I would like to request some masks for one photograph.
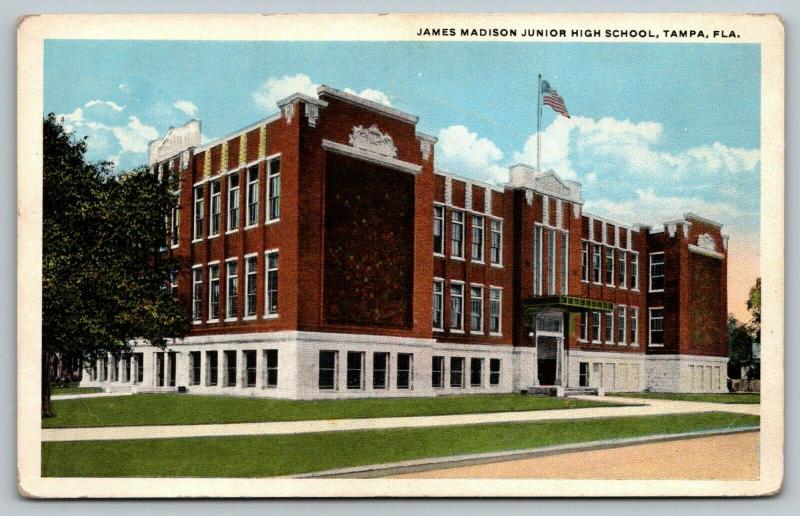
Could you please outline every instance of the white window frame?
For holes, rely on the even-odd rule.
[[[638,329],[638,315],[639,311],[638,307],[631,307],[630,314],[631,324],[630,322],[631,334],[631,347],[638,347],[639,343],[638,338],[639,334]]]
[[[548,228],[548,276],[547,280],[548,284],[548,295],[557,295],[557,276],[556,272],[557,254],[557,242],[558,238],[556,229]]]
[[[602,321],[601,312],[597,311],[592,312],[592,338],[591,342],[598,344],[602,343]]]
[[[265,306],[264,318],[276,318],[279,316],[280,304],[278,299],[276,299],[277,308],[274,312],[271,309],[271,305],[269,302],[270,291],[274,289],[276,297],[279,295],[279,287],[280,275],[279,271],[280,263],[279,248],[265,250],[265,258],[264,262],[265,268],[264,296]],[[270,272],[274,271],[276,275],[276,285],[272,285],[270,279]],[[270,258],[274,255],[276,259],[276,267],[270,267]]]
[[[560,246],[562,254],[561,257],[561,268],[560,289],[562,295],[569,295],[569,233],[565,231],[560,231]]]
[[[209,287],[208,292],[208,318],[207,323],[218,323],[220,319],[220,291],[221,293],[220,284],[220,263],[218,259],[207,264],[208,276],[208,283]],[[212,317],[213,294],[214,288],[214,281],[216,282],[217,294],[217,317]],[[216,271],[216,278],[212,278],[212,271]]]
[[[482,216],[472,214],[471,219],[472,238],[471,241],[471,262],[479,264],[485,264],[485,218]],[[475,258],[476,236],[479,236],[479,248],[478,250],[479,258]],[[479,221],[479,225],[475,223]]]
[[[602,285],[603,273],[603,266],[602,245],[597,243],[592,243],[592,282],[596,285]]]
[[[174,249],[179,247],[180,231],[180,206],[175,206],[171,208],[170,215],[170,247]]]
[[[226,295],[225,306],[225,322],[237,321],[238,317],[239,296],[238,281],[239,275],[238,258],[234,257],[225,260]],[[231,279],[234,279],[234,282],[236,290],[236,298],[237,300],[234,312],[231,316]],[[236,274],[232,275],[230,273],[230,264],[234,264],[236,268]]]
[[[446,240],[446,209],[444,205],[434,203],[434,224],[433,231],[435,236],[437,222],[441,224],[441,230],[440,247],[437,251],[434,240],[434,248],[433,250],[434,256],[444,257],[444,251]],[[441,216],[437,216],[437,211],[441,211]]]
[[[465,260],[464,253],[465,229],[465,215],[464,211],[458,210],[451,210],[451,224],[450,253],[451,259],[460,260]],[[453,254],[455,241],[454,238],[456,234],[456,226],[458,226],[460,230],[459,232],[461,236],[459,244],[458,254]],[[456,215],[460,216],[460,221],[456,221]]]
[[[202,287],[203,283],[202,264],[197,264],[192,267],[192,324],[202,324]],[[199,284],[199,293],[197,288]]]
[[[627,289],[627,251],[621,249],[617,251],[617,257],[618,267],[617,271],[619,274],[619,282],[618,287],[621,289]]]
[[[465,285],[463,281],[455,280],[450,280],[450,296],[451,300],[450,307],[450,315],[448,327],[450,333],[456,333],[460,334],[464,333],[464,318],[465,306],[464,302],[465,294]],[[454,329],[452,325],[453,317],[453,298],[457,297],[461,298],[461,307],[459,321],[459,327]],[[461,292],[459,296],[453,294],[453,286],[459,286]]]
[[[484,334],[484,288],[483,284],[474,284],[470,284],[470,334]],[[477,300],[480,304],[479,323],[479,327],[476,331],[472,329],[473,323],[473,302]],[[475,290],[478,290],[480,294],[477,298],[475,295]]]
[[[603,271],[604,275],[606,276],[605,281],[606,286],[615,287],[616,257],[615,248],[606,245],[605,250],[605,257]],[[608,282],[608,268],[609,258],[611,258],[610,262],[611,266],[610,274],[611,282]]]
[[[536,225],[534,229],[534,242],[533,257],[534,261],[533,268],[533,285],[534,295],[538,296],[542,295],[542,282],[543,268],[542,257],[543,259],[542,247],[544,236],[542,226]]]
[[[200,227],[200,224],[204,224],[204,216],[205,208],[204,203],[205,185],[193,186],[193,226],[192,230],[193,242],[197,242],[202,240],[204,236],[204,228]],[[198,192],[200,195],[198,198]]]
[[[209,190],[210,200],[209,213],[208,236],[209,239],[218,237],[221,231],[222,224],[221,217],[222,210],[221,201],[221,195],[222,187],[220,178],[209,182]],[[217,189],[217,193],[214,193],[215,184]],[[216,219],[216,231],[214,227]]]
[[[438,312],[440,316],[439,318],[440,324],[436,327],[436,318],[432,316],[432,329],[435,331],[444,331],[444,325],[445,281],[441,278],[435,277],[433,281],[433,313],[437,312],[437,290],[436,288],[438,285],[439,289],[438,296],[440,304]]]
[[[582,240],[581,255],[581,282],[585,283],[589,283],[590,267],[590,242],[586,240]]]
[[[610,345],[614,345],[615,334],[614,336],[615,320],[616,314],[614,310],[610,312],[603,312],[603,317],[605,320],[605,328],[604,328],[607,333],[608,338],[603,338],[605,344]],[[609,326],[609,319],[611,324]]]
[[[648,292],[653,293],[664,292],[664,288],[658,289],[653,289],[652,286],[653,273],[652,273],[654,264],[653,261],[654,256],[662,256],[661,266],[663,271],[661,275],[656,277],[662,277],[662,283],[664,283],[666,274],[665,265],[665,252],[653,252],[649,254],[648,282]]]
[[[258,213],[260,206],[259,202],[260,174],[259,165],[255,164],[245,168],[246,178],[245,227],[245,229],[250,229],[258,226],[259,216],[258,218]],[[251,181],[250,173],[253,168],[256,172],[256,179]],[[254,205],[255,215],[251,223],[251,205]],[[252,202],[251,195],[251,191],[254,191],[255,203]],[[255,189],[250,187],[255,184]]]
[[[503,293],[503,288],[501,287],[490,285],[489,288],[489,323],[490,336],[502,336],[502,324],[503,320],[502,317],[503,309],[502,305]],[[498,331],[492,331],[492,306],[495,302],[498,307],[497,317],[498,323]],[[493,299],[492,294],[497,292],[498,296],[497,299]]]
[[[588,342],[588,337],[590,321],[590,316],[591,312],[581,312],[581,320],[579,330],[579,334],[578,341],[584,343]]]
[[[241,172],[237,170],[227,176],[227,184],[228,188],[227,197],[227,210],[226,233],[231,233],[239,230],[241,226],[240,222],[241,214],[241,194]],[[231,187],[231,178],[237,177],[237,182],[235,187]],[[235,210],[236,216],[232,217],[232,210]],[[236,226],[232,226],[233,222],[235,222]],[[236,200],[232,198],[235,194]]]
[[[619,305],[617,309],[618,311],[616,315],[617,319],[616,323],[617,325],[616,329],[617,331],[617,344],[623,346],[627,346],[627,309],[626,305]],[[622,340],[619,339],[619,333],[620,329],[622,332]]]
[[[276,223],[280,220],[281,212],[281,170],[280,157],[278,156],[273,158],[269,158],[266,162],[266,169],[267,173],[266,182],[266,198],[265,214],[266,224],[271,224]],[[273,181],[276,177],[278,194],[276,198],[277,200],[277,216],[273,217],[271,212],[273,197]],[[273,173],[273,164],[277,162],[278,163],[277,167],[278,171]]]
[[[662,316],[660,317],[662,326],[660,330],[662,334],[662,339],[663,341],[664,327],[664,313],[663,315],[664,306],[659,307],[650,307],[648,310],[648,347],[662,347],[665,345],[662,343],[652,343],[653,324],[653,317],[652,312],[655,310],[662,310]]]
[[[491,266],[503,268],[503,219],[496,219],[492,218],[490,221],[490,258]],[[498,237],[498,259],[495,261],[493,253],[494,245],[494,234],[500,235]],[[499,227],[495,230],[495,224]]]
[[[631,252],[631,265],[630,269],[631,285],[631,290],[638,292],[639,290],[639,252]]]
[[[256,319],[257,313],[257,274],[258,270],[257,261],[257,257],[258,253],[251,253],[244,256],[245,270],[244,269],[245,279],[245,288],[244,293],[245,295],[243,309],[243,315],[242,320],[252,320]],[[255,294],[254,298],[256,306],[254,307],[250,316],[250,300],[249,289],[251,278],[254,283],[255,281]],[[254,259],[252,271],[250,269],[250,259]]]

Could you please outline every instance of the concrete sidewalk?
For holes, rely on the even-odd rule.
[[[104,397],[125,396],[129,396],[133,394],[132,392],[99,392],[97,393],[71,394],[59,395],[52,395],[50,400],[67,400],[74,399],[93,398]]]
[[[468,425],[495,423],[527,422],[577,419],[715,412],[723,412],[758,415],[760,405],[728,404],[614,397],[613,401],[626,405],[614,407],[606,407],[513,412],[425,416],[322,420],[224,424],[139,426],[50,429],[42,429],[41,441],[69,441],[147,439],[268,435],[278,435],[341,431]],[[578,399],[597,400],[594,396],[574,396]]]

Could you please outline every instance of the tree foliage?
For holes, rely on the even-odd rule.
[[[176,196],[143,167],[127,173],[115,175],[111,163],[88,163],[85,158],[86,139],[76,140],[51,114],[44,120],[43,217],[43,320],[42,335],[43,357],[43,415],[50,415],[48,380],[50,363],[54,357],[79,357],[88,361],[108,352],[118,355],[127,351],[132,339],[141,339],[162,347],[168,339],[186,336],[189,327],[185,310],[166,287],[172,271],[180,264],[162,252],[165,239],[165,216],[177,201]]]
[[[751,314],[751,319],[749,323],[749,328],[756,342],[761,342],[760,326],[761,320],[761,278],[758,277],[755,284],[750,290],[747,305],[748,310]]]

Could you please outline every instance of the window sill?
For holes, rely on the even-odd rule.
[[[490,331],[489,336],[494,337],[501,337],[504,335],[501,333],[491,332]]]
[[[441,253],[433,253],[433,256],[437,258],[445,258],[445,255]]]
[[[179,248],[179,244],[172,244],[174,245],[170,245],[170,249],[177,249]]]
[[[649,344],[648,347],[655,348],[663,348],[664,346],[664,344]]]
[[[433,326],[432,331],[437,332],[443,333],[444,331],[444,329],[442,328],[438,328],[434,327]]]
[[[632,343],[631,342],[630,347],[634,348],[638,348],[639,346],[639,344],[637,343]]]
[[[481,265],[485,265],[485,261],[470,260],[472,264]]]
[[[258,224],[253,224],[255,225],[249,225],[244,228],[246,231],[252,229],[257,228],[258,226]]]
[[[218,319],[209,319],[208,321],[207,319],[207,324],[213,324],[218,323],[221,321]]]
[[[232,318],[228,318],[224,319],[224,322],[228,323],[229,322],[234,322],[238,321],[238,317],[234,317]]]
[[[463,334],[465,333],[464,330],[450,329],[450,333],[457,334]]]
[[[203,238],[196,238],[191,241],[192,244],[195,244],[203,241]]]
[[[502,264],[492,263],[491,266],[492,267],[500,269],[502,269],[504,268]]]
[[[280,218],[275,218],[277,219],[272,219],[265,221],[265,225],[269,225],[277,223],[280,221]]]
[[[649,290],[648,293],[663,293],[664,291],[664,289],[659,289],[661,290]]]
[[[278,312],[274,314],[265,314],[263,317],[263,319],[277,319],[279,316]]]
[[[226,233],[224,234],[228,235],[233,234],[239,232],[240,228],[238,227],[235,228],[226,230]]]
[[[578,342],[581,343],[588,343],[589,341],[585,339],[578,339]]]
[[[200,325],[202,324],[202,320],[194,320],[196,321],[192,321],[192,325]]]
[[[453,260],[460,261],[464,262],[465,260],[466,262],[465,258],[452,255],[449,257]]]
[[[219,233],[215,233],[217,234],[210,235],[206,238],[209,240],[215,239],[219,237],[220,236]]]
[[[252,316],[246,316],[242,318],[242,321],[251,321],[256,320],[256,316],[254,315]]]

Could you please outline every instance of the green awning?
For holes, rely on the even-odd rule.
[[[613,311],[614,304],[610,302],[578,297],[576,296],[556,295],[531,298],[527,300],[523,301],[523,308],[527,314],[528,311],[537,311],[548,308],[561,308],[570,311],[576,311],[580,312],[589,311]]]

